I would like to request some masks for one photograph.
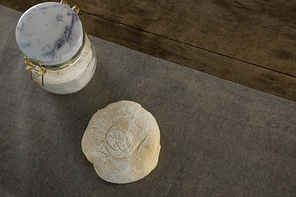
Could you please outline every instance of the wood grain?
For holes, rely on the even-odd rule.
[[[221,54],[255,64],[278,71],[296,76],[296,19],[295,15],[296,9],[296,1],[289,1],[277,0],[270,2],[258,0],[254,1],[234,0],[222,0],[200,1],[184,0],[180,1],[176,0],[159,0],[153,1],[145,0],[141,1],[131,0],[108,1],[100,0],[95,1],[89,0],[82,1],[72,0],[73,4],[79,4],[82,9],[89,13],[158,35],[177,41],[195,46]]]
[[[25,1],[21,0],[14,0],[8,1],[4,0],[0,0],[0,4],[9,8],[11,8],[18,11],[23,12],[24,12],[30,8],[31,7],[37,4],[42,2],[46,2],[46,0],[29,0]]]
[[[123,26],[119,24],[110,22],[110,21],[86,14],[82,13],[81,12],[80,17],[84,24],[86,24],[87,30],[90,34],[98,34],[102,38],[109,41],[114,42],[121,40],[121,44],[129,48],[135,49],[141,52],[150,54],[154,56],[168,60],[199,71],[231,81],[265,92],[294,101],[296,101],[296,78],[288,76],[284,74],[272,71],[250,64],[201,49],[181,43],[172,41],[166,38],[142,31],[129,27]],[[95,26],[89,23],[95,23]],[[140,46],[139,43],[143,43]]]
[[[296,2],[279,0],[270,2],[254,1],[235,1],[227,0],[195,1],[186,0],[180,1],[173,0],[159,1],[136,1],[132,0],[124,1],[107,1],[99,0],[93,1],[89,0],[81,1],[67,1],[72,5],[77,4],[81,7],[80,17],[84,27],[89,34],[120,45],[170,61],[200,71],[262,91],[291,100],[296,102],[296,20],[294,16],[296,8]],[[32,6],[43,1],[32,0],[26,1],[16,0],[10,1],[0,0],[0,4],[23,12]]]

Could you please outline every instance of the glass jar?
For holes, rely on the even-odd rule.
[[[76,92],[85,87],[91,79],[95,70],[97,61],[94,48],[88,36],[83,29],[81,22],[77,14],[79,10],[77,6],[71,7],[63,0],[62,3],[48,2],[39,4],[32,7],[23,14],[18,22],[16,29],[16,40],[19,47],[23,53],[26,65],[26,69],[30,74],[32,80],[38,83],[41,87],[50,92],[57,94],[68,94]]]

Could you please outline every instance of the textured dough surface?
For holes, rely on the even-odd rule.
[[[118,101],[120,102],[113,103],[95,113],[91,119],[82,139],[82,148],[83,152],[89,161],[93,164],[96,171],[99,176],[106,181],[114,183],[128,183],[136,181],[145,177],[157,166],[160,149],[160,132],[155,118],[139,104],[131,101]]]

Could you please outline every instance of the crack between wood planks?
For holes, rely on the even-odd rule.
[[[296,75],[289,74],[284,72],[280,71],[270,68],[262,66],[261,65],[250,62],[233,57],[230,56],[225,54],[220,53],[207,49],[200,47],[184,42],[173,39],[168,37],[151,32],[134,27],[126,24],[120,23],[114,20],[106,18],[100,15],[87,12],[81,10],[80,12],[94,16],[117,24],[122,26],[126,26],[127,27],[138,31],[143,32],[156,36],[167,39],[171,41],[175,42],[188,46],[201,50],[218,55],[224,57],[228,58],[244,63],[257,67],[268,70],[274,72],[291,77],[296,78]]]

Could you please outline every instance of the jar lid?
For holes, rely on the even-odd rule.
[[[19,47],[25,56],[29,57],[37,62],[41,61],[43,65],[54,65],[63,63],[75,55],[83,44],[83,30],[81,22],[77,14],[68,6],[64,4],[53,2],[46,2],[33,6],[23,14],[18,22],[16,29],[16,40]]]

